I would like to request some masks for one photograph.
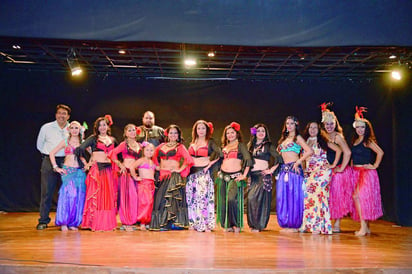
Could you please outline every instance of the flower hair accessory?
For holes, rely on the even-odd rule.
[[[149,142],[145,141],[144,141],[141,143],[143,148],[150,144]]]
[[[164,136],[167,137],[168,137],[168,131],[166,129],[164,132]]]
[[[322,112],[327,111],[329,111],[328,107],[333,105],[333,103],[331,102],[325,102],[320,105],[321,109]]]
[[[140,135],[142,131],[143,130],[139,127],[135,127],[136,133],[138,135]]]
[[[104,117],[106,121],[107,121],[109,126],[113,125],[113,123],[112,116],[110,114],[106,114]]]
[[[236,122],[232,122],[230,125],[230,127],[236,130],[237,131],[241,130],[240,129],[240,124]]]
[[[367,108],[365,107],[360,107],[356,106],[355,120],[357,118],[364,119],[363,112],[367,112]]]
[[[359,107],[357,106],[355,107],[356,111],[354,117],[355,115],[355,120],[352,125],[354,129],[355,127],[356,129],[356,125],[363,124],[361,125],[365,125],[366,121],[366,120],[363,115],[364,112],[367,112],[367,108],[365,107]]]
[[[251,135],[256,135],[257,131],[258,130],[254,127],[251,127],[250,130]]]
[[[86,122],[84,121],[80,128],[81,135],[82,133],[83,135],[85,131],[88,130],[88,126]]]
[[[207,126],[209,127],[210,134],[213,134],[214,130],[213,123],[211,122],[207,122]]]

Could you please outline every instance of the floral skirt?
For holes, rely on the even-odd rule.
[[[353,170],[355,186],[355,192],[358,196],[360,205],[360,212],[362,219],[368,221],[372,221],[377,219],[383,215],[381,198],[379,178],[376,169],[366,169],[362,167],[354,167]],[[359,221],[360,219],[359,214],[355,209],[352,214],[353,219]]]
[[[56,225],[59,226],[65,225],[71,227],[76,227],[80,225],[82,221],[83,210],[85,201],[85,197],[86,189],[85,181],[86,177],[85,173],[82,169],[73,167],[63,166],[63,168],[66,172],[66,174],[62,175],[62,184],[59,193],[55,222]]]
[[[330,183],[332,175],[332,170],[328,168],[314,168],[308,167],[304,181],[305,186],[304,195],[304,206],[303,221],[300,230],[302,232],[308,232],[324,234],[332,234],[332,227],[329,206],[329,197]]]
[[[279,178],[276,184],[276,196],[277,200],[276,202],[277,218],[279,226],[283,228],[300,228],[302,223],[303,209],[304,206],[303,201],[303,191],[302,187],[303,181],[303,172],[301,166],[298,174],[292,170],[294,163],[293,163],[282,164],[281,169],[279,174]]]
[[[189,226],[195,230],[200,231],[211,230],[215,228],[214,187],[214,183],[210,175],[209,171],[204,172],[202,167],[201,169],[194,173],[188,176],[186,187],[186,195],[188,210]]]

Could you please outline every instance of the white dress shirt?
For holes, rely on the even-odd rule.
[[[53,121],[45,124],[41,128],[37,140],[37,149],[43,154],[47,155],[64,139],[68,138],[69,134],[67,128],[69,124],[68,122],[63,129],[58,125],[57,121]],[[55,157],[61,157],[65,156],[63,148],[56,153]]]

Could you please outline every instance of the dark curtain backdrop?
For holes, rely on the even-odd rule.
[[[262,122],[267,124],[273,141],[277,142],[286,115],[293,115],[299,118],[302,131],[307,122],[320,119],[321,115],[319,105],[326,101],[334,102],[333,108],[344,128],[346,139],[350,142],[354,110],[356,105],[368,107],[367,118],[373,123],[378,141],[385,152],[383,161],[378,171],[380,176],[385,219],[405,225],[412,225],[411,190],[411,159],[410,155],[411,147],[411,85],[407,84],[400,87],[391,87],[382,80],[373,82],[329,81],[293,81],[287,82],[265,81],[193,81],[143,80],[89,75],[86,80],[74,82],[67,75],[49,72],[11,71],[3,69],[0,76],[1,104],[1,157],[0,210],[9,211],[37,211],[40,197],[40,155],[35,146],[38,132],[42,124],[54,120],[55,107],[59,102],[72,106],[71,120],[86,121],[90,127],[85,136],[91,135],[93,122],[97,117],[108,113],[112,115],[114,120],[113,133],[120,141],[124,126],[128,123],[141,124],[141,118],[144,110],[152,110],[156,115],[156,124],[166,127],[173,122],[181,126],[187,145],[190,141],[191,127],[198,118],[214,122],[215,128],[214,138],[220,142],[223,127],[234,120],[240,123],[245,139],[249,140],[249,129],[254,123]]]

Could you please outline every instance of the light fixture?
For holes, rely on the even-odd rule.
[[[122,49],[118,51],[118,53],[124,55],[122,54],[126,54],[126,51]]]
[[[208,54],[208,57],[214,57],[215,55],[216,54],[212,51],[211,50]]]
[[[393,79],[398,81],[402,79],[402,77],[401,73],[397,70],[393,70],[391,73],[392,79]]]
[[[188,58],[184,60],[184,63],[186,67],[192,67],[196,65],[197,64],[196,60],[191,58]]]
[[[395,59],[398,57],[396,55],[392,54],[389,56],[389,59]]]
[[[18,45],[16,44],[12,46],[12,48],[18,50],[22,48]]]
[[[82,69],[77,58],[75,49],[71,48],[70,48],[67,55],[67,62],[69,67],[71,71],[72,76],[78,76],[82,74]]]

